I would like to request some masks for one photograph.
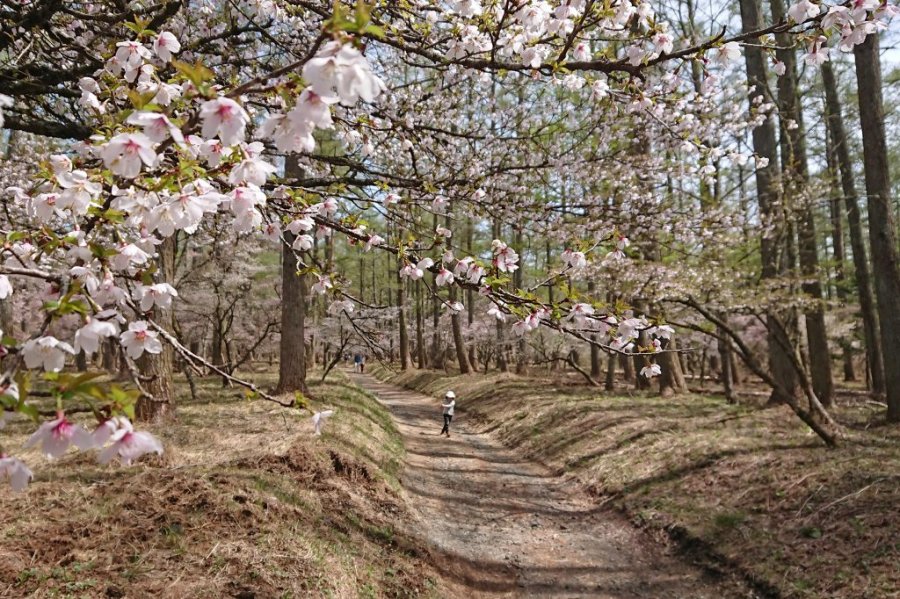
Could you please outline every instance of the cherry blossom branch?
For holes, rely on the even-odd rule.
[[[59,284],[63,282],[63,277],[59,275],[55,275],[51,273],[37,269],[29,268],[23,268],[0,265],[0,275],[20,276],[40,279]]]
[[[172,335],[152,319],[147,319],[148,324],[188,361],[194,363],[200,363],[206,368],[232,383],[246,388],[265,400],[275,403],[283,407],[289,408],[298,407],[305,410],[302,406],[298,406],[293,399],[288,402],[284,402],[269,394],[263,391],[256,385],[248,381],[235,377],[186,348]]]

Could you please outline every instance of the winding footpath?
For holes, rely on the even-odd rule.
[[[451,438],[440,437],[441,413],[440,400],[378,381],[371,376],[352,374],[354,382],[374,394],[391,411],[406,446],[406,462],[401,483],[416,520],[407,531],[423,540],[432,550],[439,568],[455,587],[439,590],[441,596],[452,597],[687,598],[693,599],[752,596],[719,586],[699,569],[666,554],[617,514],[596,505],[567,481],[522,458],[490,436],[466,425],[465,413],[457,409]]]

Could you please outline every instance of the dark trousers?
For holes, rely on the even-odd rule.
[[[444,424],[440,434],[444,434],[445,433],[449,434],[449,427],[452,420],[453,416],[449,414],[444,414],[443,416],[444,420]]]

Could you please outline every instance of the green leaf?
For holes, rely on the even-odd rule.
[[[36,421],[40,420],[40,414],[36,406],[29,404],[21,403],[15,408],[17,412],[26,416],[32,420]]]
[[[173,60],[172,64],[176,69],[180,73],[192,82],[198,89],[203,84],[214,79],[214,73],[208,68],[198,61],[194,66],[182,61]]]
[[[385,39],[385,32],[383,28],[377,25],[369,24],[363,29],[362,33],[370,35],[379,39]]]
[[[146,92],[142,94],[134,90],[127,90],[127,96],[136,110],[144,110],[148,105],[151,100],[155,97],[156,93],[155,91]]]

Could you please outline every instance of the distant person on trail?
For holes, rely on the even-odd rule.
[[[442,403],[444,424],[440,434],[445,434],[448,438],[450,437],[449,428],[454,414],[455,402],[455,394],[452,390],[445,393],[445,403]]]
[[[354,372],[362,372],[362,358],[361,354],[357,353],[354,356]]]
[[[361,357],[360,364],[360,373],[364,373],[366,358],[365,354],[364,353]]]

